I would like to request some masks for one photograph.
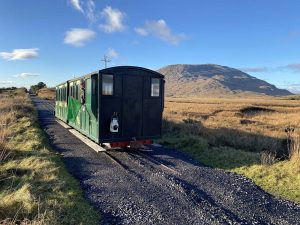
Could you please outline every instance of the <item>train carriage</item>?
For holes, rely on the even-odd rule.
[[[162,115],[164,106],[164,77],[160,73],[145,68],[129,66],[120,66],[105,69],[91,73],[82,77],[70,80],[56,86],[56,96],[55,113],[56,117],[99,144],[109,143],[111,147],[125,147],[134,141],[143,144],[150,144],[154,138],[159,138],[161,135]]]

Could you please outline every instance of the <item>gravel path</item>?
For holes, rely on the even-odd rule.
[[[31,97],[38,110],[41,126],[47,134],[53,147],[61,154],[70,173],[76,177],[80,182],[86,197],[91,203],[102,215],[102,224],[219,224],[288,224],[295,225],[300,224],[300,206],[290,202],[273,197],[262,190],[243,176],[217,169],[208,168],[193,160],[188,156],[175,150],[158,147],[153,147],[142,152],[131,151],[127,152],[121,151],[110,151],[108,155],[104,153],[96,153],[56,122],[52,112],[54,106],[53,102]]]

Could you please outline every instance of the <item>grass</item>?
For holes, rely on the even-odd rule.
[[[260,154],[256,152],[252,152],[234,148],[226,146],[212,146],[209,141],[206,137],[205,131],[201,125],[197,123],[181,123],[164,120],[163,128],[164,134],[163,139],[158,142],[163,145],[168,147],[172,147],[183,150],[188,153],[192,155],[196,159],[207,165],[217,168],[228,169],[232,169],[246,165],[251,165],[255,163],[259,163],[260,158]]]
[[[38,96],[43,99],[52,100],[55,98],[55,88],[43,88],[39,90],[38,89],[37,94]]]
[[[251,179],[265,190],[275,195],[300,203],[300,119],[299,115],[300,107],[300,101],[293,101],[271,98],[265,99],[261,98],[257,99],[218,99],[214,98],[182,99],[172,99],[168,98],[165,104],[163,130],[164,136],[159,142],[165,146],[177,148],[192,155],[196,159],[209,166],[216,168],[220,168],[242,174]]]
[[[17,223],[30,224],[98,224],[100,219],[97,213],[88,203],[84,198],[79,184],[67,171],[60,156],[51,149],[38,124],[37,115],[28,97],[25,92],[17,93],[20,90],[3,93],[0,96],[0,125],[1,123],[0,135],[0,224],[13,224]]]
[[[300,95],[293,95],[285,97],[282,99],[287,100],[300,100]]]
[[[241,174],[253,180],[256,184],[260,186],[267,191],[277,196],[280,196],[293,201],[300,203],[300,193],[299,189],[300,181],[300,168],[299,164],[292,161],[281,161],[269,166],[265,165],[258,165],[246,166],[234,169],[233,171]]]

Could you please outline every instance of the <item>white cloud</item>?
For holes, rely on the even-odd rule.
[[[23,78],[30,77],[35,77],[40,75],[41,74],[31,73],[22,73],[15,75],[15,77],[19,77]]]
[[[244,68],[240,68],[240,70],[247,73],[247,72],[252,73],[267,72],[270,70],[266,67],[246,67]]]
[[[101,16],[104,18],[105,22],[104,24],[100,24],[100,29],[101,29],[105,32],[109,33],[116,32],[120,32],[126,29],[126,27],[123,23],[123,21],[125,17],[125,13],[124,13],[117,9],[112,8],[111,6],[108,6],[104,8],[105,9],[101,12]]]
[[[287,70],[292,71],[296,73],[299,73],[300,71],[300,63],[292,63],[294,64],[289,64],[284,66],[270,67],[251,67],[239,68],[240,70],[244,72],[255,73],[264,72],[268,73],[275,72],[285,72]]]
[[[170,29],[165,21],[166,20],[161,19],[160,20],[154,21],[146,21],[144,27],[141,27],[135,28],[136,33],[138,33],[140,35],[145,36],[152,35],[171,44],[176,45],[178,45],[182,40],[186,39],[186,35],[184,33],[178,34],[173,34],[172,30]]]
[[[0,79],[0,83],[1,85],[12,84],[14,82],[9,80],[7,81],[1,81]]]
[[[119,53],[115,50],[113,48],[109,48],[106,53],[107,57],[111,59],[117,59],[119,57]]]
[[[78,0],[69,0],[74,9],[75,9],[85,15],[89,22],[92,23],[96,22],[97,18],[95,14],[95,5],[94,0],[86,0],[82,1]]]
[[[287,84],[281,84],[277,85],[278,87],[286,89],[293,93],[298,94],[300,94],[300,83],[292,83],[288,82]]]
[[[0,57],[7,60],[22,60],[27,59],[34,58],[38,57],[38,48],[31,48],[29,49],[13,49],[12,52],[0,52]]]
[[[294,64],[290,64],[285,67],[288,69],[290,69],[294,71],[295,72],[300,72],[300,63],[296,63]]]
[[[75,8],[73,9],[75,9],[83,13],[84,13],[84,12],[80,4],[80,0],[70,0],[71,5]]]
[[[88,0],[87,2],[86,11],[86,15],[87,19],[91,22],[89,23],[92,23],[96,22],[97,19],[95,13],[95,4],[93,0]]]
[[[64,43],[72,45],[76,47],[83,47],[86,43],[87,42],[96,37],[96,32],[92,31],[94,30],[79,28],[72,28],[71,30],[67,31],[64,39]]]
[[[142,36],[147,36],[148,35],[148,31],[146,29],[142,28],[135,28],[136,33],[137,33]]]

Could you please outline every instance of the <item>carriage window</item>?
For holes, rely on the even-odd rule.
[[[156,78],[152,78],[151,81],[151,97],[159,97],[160,93],[160,79]]]
[[[94,115],[97,115],[98,113],[98,78],[99,77],[96,76],[92,77],[92,111]]]
[[[65,87],[65,101],[67,101],[67,87]]]
[[[102,78],[102,95],[113,95],[113,75],[103,75]]]
[[[79,100],[80,99],[79,95],[80,97],[80,91],[78,83],[76,86],[76,99]]]
[[[66,101],[66,87],[64,87],[63,91],[64,89],[64,101]]]
[[[77,101],[78,97],[78,87],[79,86],[75,85],[75,95],[74,97]]]

